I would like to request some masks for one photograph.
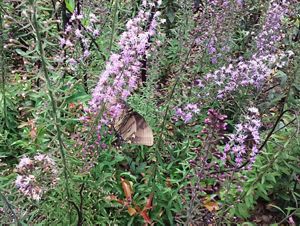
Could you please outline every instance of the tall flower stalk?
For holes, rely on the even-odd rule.
[[[215,0],[211,1],[207,1],[203,7],[203,10],[201,10],[195,20],[198,25],[194,31],[198,34],[195,42],[197,50],[202,54],[206,53],[210,60],[211,64],[217,64],[226,54],[230,49],[230,40],[232,37],[233,32],[236,27],[239,26],[237,18],[241,13],[243,9],[242,5],[237,3],[233,1],[223,0]]]
[[[98,82],[92,93],[92,97],[89,102],[89,106],[85,109],[86,115],[81,118],[86,126],[96,130],[96,141],[90,142],[90,136],[83,146],[83,155],[91,155],[94,160],[97,156],[95,150],[97,146],[105,148],[106,144],[102,142],[102,137],[105,136],[108,131],[105,130],[103,125],[109,125],[120,116],[121,113],[124,109],[124,104],[127,99],[139,86],[142,82],[142,70],[145,70],[143,62],[153,48],[151,48],[151,39],[156,33],[157,26],[160,22],[159,20],[160,12],[155,10],[161,3],[161,1],[148,1],[144,0],[140,10],[134,18],[129,20],[126,24],[126,30],[121,35],[118,43],[119,51],[118,53],[113,53],[106,63],[104,71],[100,74]]]
[[[236,125],[235,128],[236,129],[235,133],[228,135],[229,139],[225,146],[223,155],[221,159],[223,160],[225,165],[227,159],[234,158],[230,161],[236,163],[236,168],[241,167],[245,162],[249,162],[247,168],[250,169],[252,165],[255,161],[256,157],[259,152],[260,139],[260,135],[259,130],[262,124],[261,125],[260,117],[258,109],[254,107],[250,107],[248,110],[247,115],[244,116],[243,122]]]
[[[250,59],[245,59],[241,58],[237,59],[232,63],[219,69],[207,74],[205,78],[206,83],[214,82],[218,88],[217,95],[218,98],[223,98],[228,94],[235,92],[241,87],[252,87],[260,90],[268,77],[272,73],[272,69],[276,67],[283,67],[286,63],[285,59],[292,54],[289,52],[283,52],[279,51],[279,46],[284,37],[284,33],[282,30],[282,23],[283,19],[289,12],[289,8],[293,6],[293,1],[284,1],[281,3],[275,0],[270,2],[262,28],[259,34],[254,38],[256,45],[256,50]]]
[[[69,179],[67,169],[67,163],[62,136],[62,132],[60,127],[61,123],[58,113],[57,105],[55,99],[52,89],[51,81],[50,81],[48,68],[47,67],[45,54],[44,52],[42,39],[40,31],[40,26],[37,17],[37,11],[36,2],[32,1],[33,14],[32,15],[32,25],[35,31],[36,38],[36,42],[38,47],[38,53],[39,53],[42,65],[43,74],[45,78],[47,86],[47,90],[49,95],[52,108],[52,109],[51,113],[54,120],[55,127],[56,129],[59,146],[60,153],[62,158],[64,169],[63,168],[65,182],[65,186],[68,200],[70,200],[69,181]]]
[[[143,6],[136,17],[128,21],[126,25],[127,31],[122,33],[119,43],[120,53],[115,53],[111,55],[106,65],[105,69],[100,76],[99,80],[92,94],[92,98],[89,104],[89,108],[85,110],[90,113],[97,113],[102,103],[105,103],[112,120],[115,119],[121,112],[122,107],[120,103],[127,100],[133,91],[137,89],[140,77],[139,77],[142,65],[140,61],[142,56],[149,54],[148,50],[151,44],[149,39],[154,36],[156,32],[156,28],[158,23],[157,20],[160,13],[156,12],[153,17],[149,27],[147,30],[143,30],[151,15],[150,10],[153,3],[145,1],[143,1]]]
[[[189,161],[192,172],[189,178],[196,180],[190,184],[187,188],[189,192],[190,198],[189,204],[187,208],[186,223],[192,223],[195,216],[195,208],[203,209],[204,204],[203,199],[207,192],[208,192],[206,184],[209,180],[214,180],[218,183],[220,183],[225,179],[226,175],[212,175],[208,173],[213,169],[219,171],[220,165],[217,160],[221,157],[220,146],[224,139],[227,128],[227,124],[226,122],[227,116],[222,114],[218,111],[214,109],[209,109],[207,113],[207,117],[204,121],[204,127],[199,136],[200,141],[201,139],[201,146],[194,148],[195,157]],[[207,213],[199,211],[201,214],[197,217],[201,222],[205,224],[212,223],[213,214],[209,215]],[[214,189],[213,187],[210,189]]]

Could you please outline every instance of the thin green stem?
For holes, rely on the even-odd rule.
[[[118,18],[117,16],[118,8],[118,4],[119,0],[115,0],[114,5],[113,16],[113,20],[112,29],[110,41],[109,46],[109,53],[111,52],[113,40],[114,40],[115,29]]]
[[[170,103],[172,98],[173,98],[175,91],[180,79],[180,75],[181,75],[184,69],[189,56],[191,56],[190,55],[192,48],[193,44],[194,46],[195,39],[194,39],[189,49],[188,53],[187,53],[184,61],[181,67],[178,72],[176,79],[169,96],[168,97],[166,103],[166,110],[165,110],[162,124],[160,128],[159,136],[158,141],[158,149],[161,147],[162,143],[162,136],[165,129],[165,126],[170,108]]]
[[[8,126],[7,111],[6,100],[6,96],[5,77],[5,61],[4,42],[4,38],[3,15],[1,11],[0,12],[0,55],[1,75],[1,87],[3,102],[3,114],[5,122],[4,123],[5,126]],[[3,3],[2,0],[0,2],[1,7]]]
[[[99,108],[95,118],[92,124],[92,126],[87,135],[86,140],[85,138],[85,142],[82,146],[84,150],[86,148],[88,143],[90,140],[92,135],[96,130],[96,128],[98,125],[99,120],[101,119],[105,110],[105,104],[101,104],[100,108]]]
[[[172,99],[175,93],[176,88],[178,84],[182,74],[184,70],[189,57],[191,53],[192,47],[193,47],[195,42],[195,38],[194,38],[191,45],[181,66],[177,74],[175,82],[169,95],[166,102],[166,108],[164,114],[163,121],[160,127],[158,142],[157,146],[155,150],[155,154],[158,162],[156,163],[154,167],[154,171],[152,179],[152,191],[155,195],[157,188],[155,181],[158,174],[158,169],[159,165],[163,166],[163,162],[161,157],[160,152],[163,148],[162,143],[163,132],[164,133],[169,112],[171,103],[171,99]],[[184,34],[182,35],[181,36],[181,43],[183,43],[183,38],[185,33],[185,29],[182,33]],[[182,44],[178,52],[181,53],[182,49]],[[188,19],[186,17],[186,24]]]
[[[294,211],[291,211],[293,212],[289,214],[278,223],[277,225],[281,225],[286,221],[292,216],[296,214],[299,210],[299,208],[295,209]]]
[[[42,67],[44,77],[46,81],[47,89],[49,95],[52,108],[52,109],[51,113],[54,120],[55,128],[56,128],[57,136],[59,144],[59,148],[63,163],[64,169],[63,169],[65,181],[65,187],[67,195],[68,201],[70,201],[69,181],[67,169],[66,155],[62,138],[62,132],[60,128],[61,121],[58,115],[58,111],[51,84],[47,67],[45,55],[42,43],[42,39],[38,22],[37,17],[37,12],[36,7],[34,2],[32,6],[33,7],[33,11],[32,20],[36,35],[36,40],[38,47],[38,53],[40,56]],[[69,211],[69,215],[71,221],[71,215]]]
[[[3,196],[2,192],[0,192],[0,196],[3,201],[3,202],[7,207],[10,211],[17,225],[20,226],[22,225],[18,217],[14,211],[11,205],[4,195]]]
[[[168,117],[168,115],[170,108],[170,103],[172,98],[173,98],[175,91],[180,79],[182,74],[184,70],[189,57],[191,53],[192,47],[194,46],[196,38],[196,36],[195,35],[192,42],[184,60],[177,74],[175,82],[169,95],[166,102],[166,108],[164,114],[162,125],[161,125],[159,134],[158,143],[158,149],[160,149],[162,144],[162,137],[165,129],[165,125]],[[186,30],[188,23],[188,13],[186,13],[186,17],[184,29],[182,32],[181,39],[181,43],[183,43],[183,37],[185,36]],[[181,53],[182,49],[182,45],[180,45],[179,54]]]

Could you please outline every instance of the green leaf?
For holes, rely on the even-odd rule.
[[[288,210],[287,211],[287,215],[288,215],[293,211],[297,209],[298,208],[292,207],[288,207],[284,209]]]
[[[253,207],[253,201],[254,203],[253,196],[251,195],[249,195],[245,197],[245,205],[248,207],[246,208],[250,208],[249,209]]]
[[[272,181],[272,182],[276,183],[276,180],[273,174],[267,174],[266,177],[268,181]]]
[[[250,187],[246,194],[246,196],[252,196],[253,192],[253,189],[251,188]]]
[[[39,57],[35,55],[31,56],[31,54],[32,54],[36,51],[34,50],[30,51],[26,51],[26,52],[20,49],[17,49],[14,51],[18,52],[16,53],[23,57],[32,59],[36,59]]]
[[[276,76],[277,77],[280,79],[280,84],[283,88],[286,84],[287,78],[288,78],[287,75],[288,74],[286,74],[282,71],[278,70],[280,71],[277,71]]]
[[[265,182],[265,175],[263,175],[261,181],[262,184],[266,183]]]
[[[167,13],[167,17],[170,23],[173,23],[175,19],[175,14],[173,9],[168,9]]]
[[[275,205],[271,204],[268,205],[278,210],[282,213],[284,214],[282,215],[286,215],[286,213],[279,207]]]
[[[75,0],[65,0],[66,7],[69,11],[73,13],[75,9]]]
[[[257,189],[258,187],[258,192],[257,192],[259,196],[260,196],[266,200],[269,200],[268,194],[265,188],[262,184],[258,184]]]
[[[243,225],[241,226],[254,226],[256,225],[250,222],[245,222],[241,224]]]
[[[295,213],[295,216],[300,217],[300,208],[299,208],[295,211],[294,215]]]
[[[249,213],[248,209],[245,204],[241,203],[240,202],[237,206],[237,208],[238,212],[241,217],[246,218],[250,216]]]

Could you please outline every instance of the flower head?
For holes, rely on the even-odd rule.
[[[57,182],[58,178],[57,177],[57,171],[55,163],[53,159],[49,156],[45,154],[37,154],[31,159],[27,157],[23,157],[20,161],[16,168],[18,175],[16,179],[15,184],[19,191],[28,197],[34,200],[40,200],[43,194],[49,189],[49,185],[54,186]]]

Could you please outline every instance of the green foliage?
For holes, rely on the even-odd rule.
[[[290,136],[290,134],[295,134],[295,128],[289,128],[284,126],[280,126],[269,141],[266,147],[255,163],[252,170],[248,172],[241,179],[243,182],[243,193],[237,193],[237,190],[232,189],[230,196],[236,201],[232,200],[232,204],[238,200],[239,203],[235,205],[230,211],[232,215],[235,215],[246,219],[252,216],[252,214],[258,201],[265,200],[263,202],[275,211],[279,209],[278,215],[284,215],[281,217],[289,216],[292,210],[297,210],[299,201],[299,184],[297,180],[299,173],[299,138],[296,136]],[[293,119],[290,114],[283,118],[284,121]]]
[[[83,18],[82,34],[88,26],[95,26],[101,31],[99,36],[86,36],[91,40],[89,50],[91,55],[86,59],[82,58],[82,42],[73,42],[74,50],[68,51],[60,46],[59,41],[63,34],[62,28],[78,6],[75,0],[56,1],[27,1],[0,1],[0,52],[1,56],[0,129],[0,224],[38,225],[141,225],[146,223],[145,211],[151,221],[158,225],[184,224],[189,225],[212,224],[224,224],[255,225],[256,208],[261,205],[275,217],[274,222],[286,223],[290,217],[299,222],[300,180],[299,98],[300,89],[299,42],[293,40],[299,30],[299,16],[287,18],[283,27],[285,40],[279,50],[293,50],[294,55],[287,66],[280,68],[274,66],[274,71],[267,79],[265,86],[259,89],[241,87],[222,99],[215,98],[219,90],[214,83],[206,83],[203,87],[195,84],[197,80],[204,80],[205,75],[242,57],[249,60],[255,51],[253,35],[259,32],[269,2],[245,1],[245,9],[228,15],[228,20],[221,29],[215,18],[208,18],[212,28],[201,48],[195,44],[202,21],[196,20],[200,12],[192,14],[192,2],[165,0],[160,8],[165,22],[158,30],[158,35],[152,40],[155,51],[149,51],[146,69],[147,81],[127,99],[128,106],[143,116],[154,132],[155,146],[149,147],[123,143],[121,147],[115,146],[116,136],[108,126],[102,129],[102,141],[105,146],[89,146],[95,144],[97,122],[87,127],[80,119],[85,113],[84,109],[88,106],[92,91],[111,54],[118,51],[117,43],[121,34],[126,28],[126,22],[138,13],[140,1],[90,1],[82,3],[82,13],[96,12],[99,21],[95,25],[87,18]],[[251,170],[235,168],[234,158],[229,154],[226,167],[220,157],[229,136],[240,122],[249,106],[258,106],[263,122],[260,133],[262,140],[261,150]],[[17,175],[16,167],[22,155],[32,157],[38,153],[51,154],[56,163],[59,174],[58,186],[47,190],[40,201],[31,200],[18,191],[15,182]],[[207,126],[208,109],[214,109],[228,116],[226,133],[222,138],[207,142],[209,136],[204,132]],[[189,123],[175,118],[177,107],[184,107],[188,104],[198,104],[199,111]],[[208,40],[220,38],[223,42],[215,44],[222,55],[216,63],[212,63],[211,55],[207,49]],[[77,59],[78,63],[75,69],[68,63],[69,59]],[[224,44],[230,49],[226,52],[220,51]],[[228,173],[226,178],[220,179],[222,173]],[[198,156],[196,168],[192,163]]]

